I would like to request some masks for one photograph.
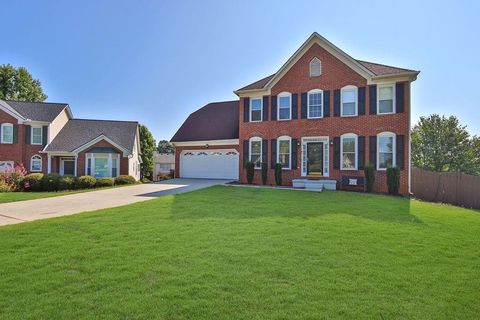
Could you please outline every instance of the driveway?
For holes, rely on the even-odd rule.
[[[0,204],[0,226],[61,216],[71,215],[82,212],[114,207],[125,205],[147,200],[166,195],[181,193],[209,187],[215,185],[225,184],[228,180],[186,179],[174,179],[170,180],[148,184],[143,184],[103,190],[74,194],[56,197],[24,201]]]

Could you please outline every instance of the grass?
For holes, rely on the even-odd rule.
[[[320,319],[324,318],[369,319],[477,319],[480,311],[480,215],[478,211],[393,197],[342,192],[310,192],[217,186],[199,191],[166,197],[122,207],[0,228],[0,319]]]
[[[99,187],[92,189],[68,190],[64,191],[52,192],[12,192],[0,193],[0,204],[5,203],[21,201],[37,199],[54,197],[66,195],[71,194],[88,192],[92,191],[96,191],[104,189],[114,188],[128,186],[126,185],[117,185],[119,186],[107,187]]]

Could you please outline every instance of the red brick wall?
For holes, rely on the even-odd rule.
[[[176,147],[175,150],[175,177],[180,177],[180,155],[182,151],[189,150],[202,150],[223,149],[234,149],[240,152],[240,149],[238,145],[224,145],[212,146],[212,145],[208,147],[208,148],[204,146]]]
[[[409,144],[408,140],[409,128],[410,100],[410,83],[405,83],[405,112],[389,115],[369,115],[369,92],[366,80],[318,45],[313,45],[272,89],[272,95],[277,95],[284,91],[298,94],[298,120],[280,121],[266,121],[258,123],[243,122],[243,97],[240,101],[240,124],[239,128],[240,149],[243,149],[243,141],[255,136],[270,140],[285,135],[289,136],[300,141],[302,137],[315,136],[327,136],[331,139],[346,133],[352,133],[366,137],[366,164],[368,161],[369,149],[368,136],[374,136],[381,132],[388,131],[405,136],[405,147],[404,158],[405,168],[401,173],[401,184],[400,191],[403,195],[408,193],[408,173],[409,167],[408,158]],[[340,89],[347,85],[354,85],[358,87],[366,87],[366,115],[351,117],[333,117],[334,104],[333,90]],[[319,119],[301,119],[301,93],[316,88],[330,91],[330,117]],[[334,154],[332,145],[330,145],[330,175],[327,179],[340,179],[342,175],[354,175],[363,176],[363,171],[342,171],[333,169],[333,160]],[[283,178],[284,184],[291,185],[292,179],[301,177],[301,147],[299,146],[297,151],[298,157],[298,169],[284,171]],[[316,56],[322,61],[322,76],[309,78],[309,61]],[[378,171],[376,176],[375,191],[380,192],[386,192],[386,172]],[[243,168],[243,157],[241,153],[240,160],[240,182],[246,182],[246,174]],[[269,169],[269,182],[274,183],[274,170]],[[255,174],[255,183],[261,183],[260,171]],[[270,169],[271,153],[269,144],[268,151],[268,161]],[[269,109],[269,117],[271,113]]]
[[[88,150],[95,147],[108,147],[112,148],[119,153],[120,153],[120,175],[128,175],[128,159],[127,157],[123,157],[123,153],[115,147],[106,141],[102,140],[88,148],[86,151],[83,151],[78,154],[77,163],[77,176],[81,176],[86,174],[85,171],[85,157]]]

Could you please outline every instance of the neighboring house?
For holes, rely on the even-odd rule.
[[[283,168],[283,183],[290,186],[293,180],[302,181],[316,181],[335,188],[343,184],[361,183],[364,168],[367,163],[373,164],[377,170],[374,191],[386,192],[386,168],[393,166],[401,167],[400,193],[408,195],[410,182],[410,83],[415,81],[419,71],[388,66],[354,59],[318,34],[314,32],[307,40],[276,73],[235,91],[241,100],[210,104],[190,115],[172,139],[176,149],[176,174],[180,177],[231,178],[246,182],[244,163],[251,160],[259,170],[261,162],[268,163],[268,182],[274,184],[274,165],[279,162]],[[257,171],[254,182],[261,183],[261,174]]]
[[[131,175],[138,180],[140,176],[140,149],[138,122],[99,120],[74,119],[68,104],[58,103],[50,103],[7,101],[0,100],[1,143],[0,148],[0,170],[5,169],[18,163],[22,163],[29,172],[55,173],[74,176],[89,175],[97,177],[115,177],[119,175]]]
[[[175,154],[159,153],[155,151],[153,153],[154,164],[153,177],[154,180],[158,180],[158,176],[161,174],[170,174],[171,170],[175,169]]]

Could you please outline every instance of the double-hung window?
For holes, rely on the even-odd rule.
[[[346,86],[341,89],[341,116],[355,116],[358,114],[357,111],[357,107],[358,103],[357,98],[357,87],[353,86]]]
[[[249,152],[250,156],[250,162],[254,163],[256,168],[260,168],[261,167],[262,157],[262,140],[263,139],[254,137],[250,139],[250,148]]]
[[[262,121],[262,98],[252,98],[250,101],[250,113],[251,111],[250,120],[251,122],[255,122]]]
[[[282,136],[284,137],[279,137],[277,140],[277,163],[281,164],[283,169],[290,169],[291,165],[291,138],[286,136]]]
[[[377,170],[384,170],[391,167],[395,166],[395,134],[386,132],[384,133],[380,133],[377,137]]]
[[[43,128],[41,127],[31,127],[31,144],[37,145],[41,145],[43,143],[42,134]]]
[[[1,143],[6,144],[12,144],[13,142],[13,124],[7,123],[5,123],[1,125]]]
[[[358,156],[358,139],[357,135],[353,134],[345,134],[341,136],[341,170],[357,170]]]
[[[380,114],[388,114],[396,112],[394,108],[395,104],[395,87],[392,83],[388,85],[378,85],[378,108],[377,113]]]
[[[291,118],[291,101],[292,97],[290,93],[282,93],[278,95],[278,120],[290,120]]]
[[[322,91],[318,89],[315,89],[308,92],[308,117],[309,119],[318,118],[322,118],[323,116],[323,110],[322,106],[323,96],[323,91]]]

